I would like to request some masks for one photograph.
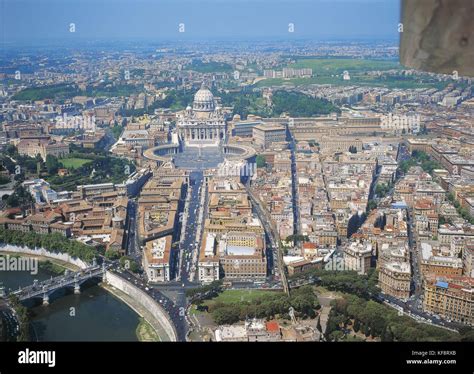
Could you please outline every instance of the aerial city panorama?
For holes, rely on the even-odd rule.
[[[168,342],[206,342],[217,348],[227,342],[314,342],[314,351],[330,342],[358,342],[368,350],[382,342],[474,342],[474,98],[472,36],[474,9],[472,2],[366,0],[308,1],[179,1],[3,0],[1,9],[0,102],[0,337],[0,350],[12,344],[42,342],[156,342],[155,349]],[[43,357],[28,352],[17,364],[46,364]],[[455,355],[444,352],[442,369],[454,371]],[[462,28],[459,43],[445,43]]]

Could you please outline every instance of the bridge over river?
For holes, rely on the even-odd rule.
[[[107,269],[111,265],[107,266],[105,263],[101,265],[95,264],[89,267],[76,272],[72,271],[66,270],[65,274],[40,282],[36,281],[31,285],[24,287],[10,293],[17,296],[21,302],[33,298],[42,298],[44,304],[49,304],[49,299],[51,294],[60,289],[67,288],[73,288],[75,293],[80,293],[80,288],[83,283],[93,278],[104,278]]]

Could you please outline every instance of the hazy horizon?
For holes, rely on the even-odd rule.
[[[335,0],[331,1],[289,0],[282,1],[260,0],[255,1],[241,0],[212,0],[200,1],[178,0],[141,0],[137,1],[123,0],[3,0],[1,6],[2,42],[5,47],[17,44],[43,45],[53,43],[75,43],[108,41],[135,40],[164,42],[181,41],[216,41],[223,40],[246,41],[250,40],[273,41],[301,41],[305,40],[318,41],[356,40],[369,41],[387,40],[394,41],[398,39],[397,27],[400,13],[398,0]],[[180,23],[184,24],[184,32],[179,32]],[[289,23],[293,24],[293,32],[289,32]],[[75,32],[70,32],[71,23],[75,28]]]

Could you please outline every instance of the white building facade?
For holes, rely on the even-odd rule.
[[[201,89],[197,91],[194,97],[193,107],[188,106],[183,114],[180,115],[177,122],[177,129],[179,141],[186,146],[191,146],[204,147],[209,146],[213,147],[218,146],[225,142],[226,138],[226,124],[225,117],[220,107],[216,103],[212,92],[203,84]]]

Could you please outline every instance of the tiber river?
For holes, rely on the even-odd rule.
[[[50,298],[50,305],[46,306],[39,305],[31,308],[32,316],[30,336],[32,341],[137,341],[136,328],[139,323],[139,316],[123,302],[97,285],[88,286],[87,288],[81,287],[81,295],[67,294],[60,294],[64,290],[59,291]],[[16,289],[20,286],[31,285],[35,279],[44,280],[49,278],[53,275],[40,268],[36,276],[24,271],[0,271],[0,281],[6,289]]]

